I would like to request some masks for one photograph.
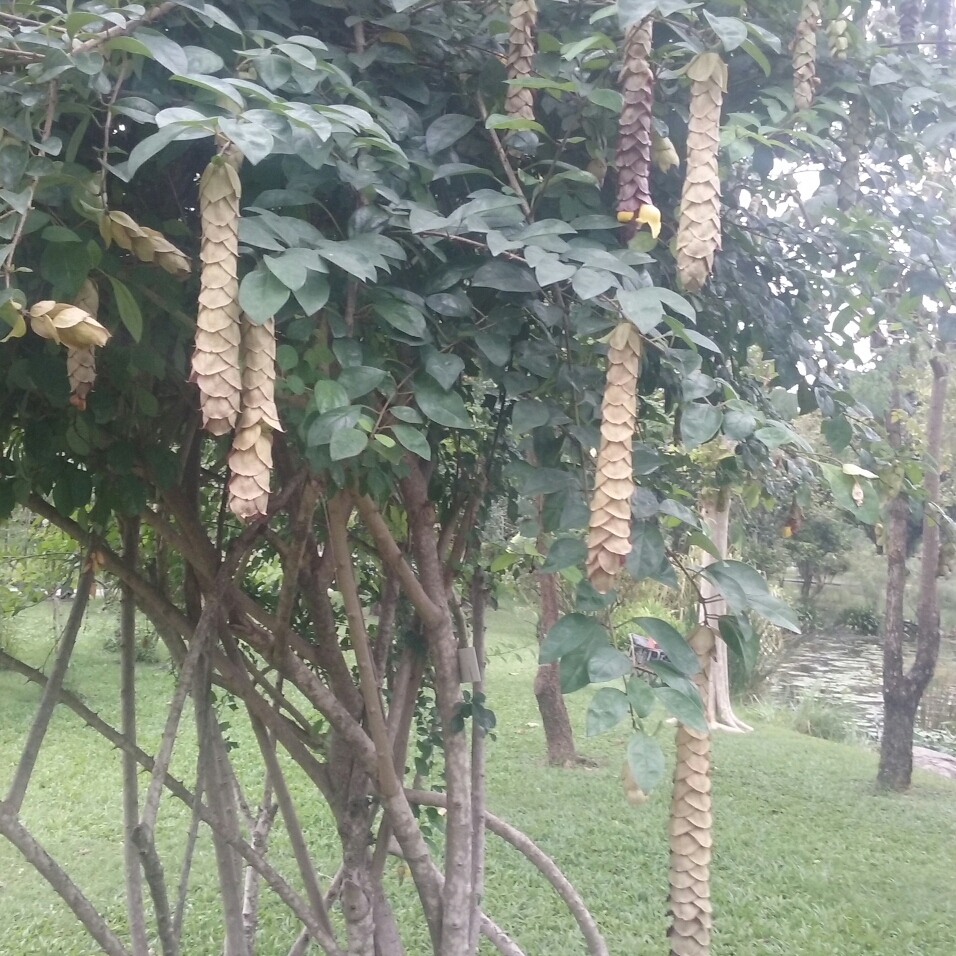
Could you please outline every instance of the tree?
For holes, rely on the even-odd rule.
[[[492,829],[530,858],[570,907],[593,955],[607,952],[593,919],[551,859],[484,807],[483,744],[494,719],[482,687],[485,594],[491,573],[480,547],[489,502],[501,494],[540,514],[552,569],[577,568],[576,608],[551,626],[540,648],[566,693],[602,683],[588,710],[592,733],[632,719],[625,783],[647,794],[663,777],[663,756],[647,719],[657,702],[681,721],[671,829],[671,952],[696,956],[709,948],[710,776],[703,693],[715,628],[737,652],[753,646],[750,613],[797,627],[756,570],[727,559],[701,568],[666,546],[661,528],[707,529],[685,502],[689,452],[721,434],[736,445],[726,468],[740,477],[801,444],[745,367],[755,344],[775,363],[773,383],[839,422],[854,406],[839,388],[838,360],[852,354],[853,336],[823,317],[858,312],[861,289],[832,263],[863,261],[862,276],[880,288],[872,224],[833,218],[825,182],[808,203],[793,171],[843,150],[850,184],[855,141],[834,130],[825,95],[844,105],[873,96],[889,139],[918,112],[945,126],[945,98],[903,103],[899,91],[934,82],[915,51],[903,78],[892,46],[836,43],[831,63],[817,53],[818,4],[750,3],[746,20],[709,7],[622,2],[618,24],[581,5],[513,4],[508,25],[470,4],[186,2],[93,11],[26,2],[4,15],[0,107],[4,287],[0,315],[12,330],[2,353],[3,503],[23,502],[85,549],[86,582],[101,566],[125,585],[125,649],[132,601],[153,621],[179,671],[159,752],[147,756],[133,740],[135,687],[124,683],[124,729],[111,728],[60,687],[78,622],[70,620],[50,678],[3,658],[46,689],[15,785],[0,807],[0,828],[69,904],[106,953],[125,956],[127,948],[18,819],[52,707],[59,698],[151,774],[141,804],[127,763],[126,821],[130,922],[138,922],[137,883],[145,885],[164,956],[179,952],[181,927],[152,838],[164,788],[188,804],[215,839],[226,956],[249,953],[257,882],[264,880],[303,925],[298,951],[311,939],[330,955],[397,956],[404,947],[381,880],[386,856],[397,843],[417,890],[434,954],[473,954],[479,933],[511,956],[520,948],[482,910],[484,829]],[[686,636],[653,617],[641,621],[670,657],[643,680],[599,618],[622,566],[636,579],[709,581],[728,608]],[[259,747],[264,782],[293,844],[302,896],[266,861],[263,828],[241,818],[228,751],[210,705],[213,684],[242,701]],[[278,747],[331,807],[342,851],[340,875],[327,889],[318,885]],[[187,696],[193,697],[201,759],[192,790],[167,774]],[[426,732],[418,786],[405,786],[417,704],[424,696],[438,716]],[[181,560],[181,576],[148,571],[130,530],[140,520],[162,544],[164,568]],[[428,848],[415,808],[445,807],[443,852]],[[346,933],[336,938],[327,907],[340,901]]]

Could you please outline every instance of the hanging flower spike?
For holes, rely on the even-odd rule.
[[[727,66],[715,52],[706,52],[696,56],[688,66],[687,75],[691,80],[685,178],[682,192],[677,240],[677,272],[682,286],[693,293],[701,288],[712,270],[715,253],[721,246],[720,189],[718,158],[721,107],[727,84]]]
[[[649,181],[652,152],[652,140],[653,74],[648,61],[652,45],[652,22],[650,17],[628,28],[625,37],[623,64],[619,76],[619,82],[623,105],[620,118],[615,160],[618,176],[617,203],[617,220],[623,224],[629,237],[634,234],[639,224],[646,224],[654,238],[660,234],[661,214],[653,204],[650,194]]]
[[[272,431],[282,430],[274,400],[276,343],[274,319],[270,319],[261,325],[255,325],[243,314],[241,319],[243,360],[242,385],[242,413],[228,458],[231,474],[228,485],[228,507],[241,521],[267,514],[272,468]]]
[[[30,310],[31,326],[34,332],[42,337],[50,339],[71,349],[80,349],[92,346],[104,346],[110,337],[110,332],[97,321],[91,314],[81,307],[67,303],[61,303],[51,300],[45,300],[35,304]]]
[[[816,32],[820,23],[820,3],[816,0],[804,0],[797,25],[796,32],[791,48],[794,79],[794,99],[795,107],[799,112],[810,108],[819,79],[815,74],[816,48]]]
[[[221,154],[210,161],[200,180],[199,197],[202,225],[201,256],[202,266],[197,325],[190,380],[198,383],[204,428],[214,435],[227,434],[237,423],[241,401],[240,340],[238,293],[238,228],[241,187],[237,169],[243,160],[240,152],[230,144]]]
[[[70,402],[81,411],[86,409],[86,399],[94,384],[96,375],[95,358],[95,344],[84,347],[69,349],[67,357],[67,373],[71,391]],[[99,299],[97,287],[90,279],[85,279],[73,303],[93,317],[98,313]]]
[[[509,80],[517,80],[526,79],[531,76],[535,47],[534,34],[537,16],[536,0],[515,0],[510,9],[509,22],[509,47],[507,59],[507,75]],[[505,112],[510,116],[534,120],[534,94],[532,89],[518,85],[509,85],[505,101]]]
[[[848,24],[847,20],[841,18],[830,21],[826,30],[828,41],[828,47],[831,58],[837,61],[847,61],[849,45],[849,37],[847,36]]]
[[[596,466],[595,486],[591,504],[586,567],[590,584],[601,593],[608,593],[631,548],[631,513],[630,500],[634,490],[632,459],[632,446],[637,414],[637,390],[642,343],[640,334],[630,321],[619,324],[610,335],[605,387],[602,405],[601,439]]]
[[[191,261],[174,245],[156,230],[138,225],[128,214],[121,212],[107,212],[100,220],[100,233],[108,248],[112,241],[125,250],[131,252],[141,261],[158,264],[166,271],[179,279],[186,279],[191,273]]]

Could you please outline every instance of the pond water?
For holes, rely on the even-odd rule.
[[[792,703],[809,694],[814,694],[844,710],[860,734],[875,741],[879,739],[882,722],[882,647],[879,637],[840,632],[815,632],[796,639],[784,648],[777,669],[771,679],[771,695],[780,703]],[[923,746],[956,754],[956,636],[949,634],[943,639],[935,678],[924,696],[917,720],[916,742]],[[915,650],[915,644],[907,643],[905,650],[908,665]]]

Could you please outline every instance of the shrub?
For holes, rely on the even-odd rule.
[[[875,635],[880,632],[882,625],[882,620],[880,616],[873,608],[866,606],[853,606],[842,609],[836,617],[835,622],[838,626],[846,627],[857,633],[867,635]]]
[[[807,735],[837,742],[847,742],[855,740],[857,736],[851,718],[844,708],[822,698],[817,693],[808,693],[799,699],[792,711],[791,725],[794,730]]]

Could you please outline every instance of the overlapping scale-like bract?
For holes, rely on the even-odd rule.
[[[113,241],[123,249],[132,253],[141,261],[155,263],[177,278],[184,279],[191,273],[191,264],[188,257],[156,230],[141,226],[126,213],[111,211],[104,214],[100,220],[100,232],[107,246]]]
[[[67,356],[67,372],[71,390],[71,403],[82,411],[86,406],[86,399],[94,384],[96,375],[95,356],[95,345],[91,344],[80,348],[69,348]],[[74,300],[75,305],[94,317],[98,314],[99,298],[97,287],[88,277],[82,284],[78,293]]]
[[[274,319],[256,326],[244,314],[241,319],[243,364],[242,379],[242,413],[228,458],[231,474],[228,486],[228,506],[242,520],[267,514],[272,465],[272,431],[282,429],[274,399],[276,342]]]
[[[535,0],[515,0],[510,9],[509,16],[509,46],[507,58],[507,75],[509,80],[517,80],[526,79],[531,76],[535,49],[534,35],[538,11]],[[525,119],[534,120],[534,93],[532,89],[518,85],[510,85],[505,100],[505,111],[508,115]]]
[[[215,435],[227,434],[236,424],[240,410],[241,380],[239,349],[241,339],[238,298],[238,229],[241,188],[238,171],[243,156],[231,145],[209,163],[200,180],[199,197],[202,225],[201,259],[202,263],[201,282],[191,379],[198,384],[204,428]]]
[[[669,876],[669,905],[672,921],[669,932],[671,956],[708,956],[712,920],[709,873],[713,841],[712,834],[710,758],[710,735],[679,724],[676,738],[676,760],[669,826],[670,865]],[[702,670],[694,679],[704,701],[708,692],[710,667],[714,649],[714,631],[701,624],[687,638],[698,658]]]
[[[841,61],[847,60],[849,47],[848,20],[841,18],[837,18],[829,22],[826,30],[830,55],[834,60]]]
[[[110,337],[109,331],[103,326],[85,309],[79,306],[67,303],[60,303],[53,300],[45,300],[35,304],[30,310],[31,326],[34,332],[42,337],[50,339],[71,349],[80,349],[92,346],[104,346]]]
[[[814,94],[819,81],[816,75],[816,55],[817,39],[816,35],[820,22],[820,0],[804,0],[799,17],[794,38],[791,47],[794,82],[794,101],[796,110],[805,110],[811,106]]]
[[[720,184],[718,162],[721,106],[727,87],[727,66],[715,52],[706,52],[696,56],[687,67],[687,76],[691,79],[685,179],[682,192],[677,240],[677,271],[681,283],[688,291],[699,291],[712,270],[715,253],[721,247]]]
[[[637,413],[637,388],[642,346],[641,335],[630,322],[622,322],[614,329],[609,339],[605,388],[602,405],[601,439],[596,466],[595,485],[591,506],[588,541],[587,568],[588,578],[596,590],[604,594],[611,589],[615,577],[631,548],[631,519],[630,500],[634,490],[632,463],[632,445]]]
[[[638,223],[646,223],[656,238],[660,230],[660,213],[653,204],[649,186],[652,151],[653,74],[648,60],[652,45],[652,19],[648,18],[629,27],[625,35],[624,56],[619,78],[619,86],[623,101],[618,130],[615,158],[617,170],[617,217],[632,234]]]
[[[669,137],[660,135],[652,131],[651,158],[654,164],[664,173],[673,167],[681,165],[677,151]]]

